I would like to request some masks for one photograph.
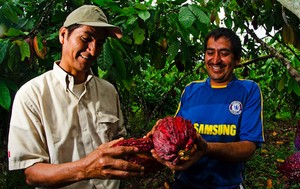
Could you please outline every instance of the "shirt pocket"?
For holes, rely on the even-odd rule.
[[[119,118],[116,116],[111,114],[107,114],[102,112],[98,112],[97,115],[97,126],[96,131],[100,138],[103,143],[106,142],[110,141],[115,138],[115,137],[118,133],[117,134],[118,128]]]

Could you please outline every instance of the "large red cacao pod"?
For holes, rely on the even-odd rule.
[[[174,164],[178,164],[184,161],[189,160],[196,150],[197,146],[195,142],[196,140],[196,131],[190,121],[183,118],[179,116],[177,117],[167,116],[158,122],[155,130],[153,134],[153,141],[154,149],[159,157],[165,160],[173,162]]]
[[[150,150],[153,149],[153,144],[152,139],[148,137],[143,137],[145,138],[130,138],[122,140],[115,144],[114,146],[134,146],[138,148],[139,152],[135,154],[132,154],[124,156],[123,159],[124,159],[131,162],[144,166],[145,170],[144,169],[144,173],[155,172],[159,170],[163,167],[162,164],[152,157]]]
[[[290,180],[296,182],[300,183],[300,152],[296,152],[288,157],[278,168],[279,172],[280,172],[284,175]]]
[[[300,150],[300,120],[298,120],[298,122],[296,130],[295,138],[294,143],[296,150]]]

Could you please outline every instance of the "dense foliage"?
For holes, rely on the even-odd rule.
[[[275,0],[253,0],[249,1],[237,0],[217,0],[213,1],[199,0],[144,0],[127,1],[101,0],[0,0],[0,123],[1,147],[6,150],[7,136],[11,107],[15,93],[22,84],[32,78],[52,68],[54,61],[59,59],[61,47],[58,40],[58,31],[68,13],[83,4],[98,4],[106,14],[110,22],[121,27],[123,31],[123,36],[122,40],[109,39],[104,45],[102,54],[95,63],[93,69],[95,74],[112,82],[119,91],[126,124],[131,136],[140,136],[149,130],[156,119],[175,113],[182,89],[191,81],[203,79],[207,76],[203,66],[203,41],[205,35],[213,28],[221,26],[231,28],[240,35],[243,43],[243,62],[236,70],[236,74],[240,77],[254,80],[260,84],[264,99],[264,115],[266,119],[273,119],[284,118],[293,119],[299,114],[300,98],[300,81],[299,77],[300,63],[300,31],[299,27],[300,19]]]

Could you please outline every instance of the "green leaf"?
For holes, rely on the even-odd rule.
[[[294,80],[293,90],[297,96],[300,96],[300,87],[298,83]]]
[[[292,61],[291,62],[293,67],[300,67],[300,62],[298,58],[294,55],[293,55],[291,59]]]
[[[7,50],[8,44],[9,46],[9,41],[7,40],[0,40],[0,65],[2,63],[5,57]]]
[[[24,61],[26,57],[29,58],[30,58],[30,47],[28,43],[24,41],[21,41],[20,45],[19,43],[21,56],[21,61]]]
[[[113,64],[113,54],[112,56],[113,52],[111,51],[113,51],[109,43],[105,42],[107,43],[104,43],[103,48],[103,61],[105,65],[107,65],[106,69],[109,70],[110,68]]]
[[[288,94],[291,94],[292,90],[293,92],[294,86],[294,81],[291,77],[288,82]]]
[[[127,91],[130,91],[132,84],[132,79],[128,79],[126,80],[122,80],[122,82],[124,86]]]
[[[133,36],[135,44],[140,45],[142,44],[145,39],[145,30],[142,29],[138,27],[135,27],[134,31],[133,32]]]
[[[186,28],[192,27],[191,26],[194,22],[196,19],[194,15],[190,10],[188,7],[182,7],[179,12],[178,18],[180,23]]]
[[[84,4],[84,0],[72,0],[73,4],[77,7],[78,7]]]
[[[190,43],[189,32],[187,31],[186,30],[182,25],[177,22],[175,22],[176,29],[177,31],[180,35],[181,38],[182,36],[182,39],[188,43]]]
[[[121,55],[118,51],[115,50],[114,54],[113,58],[114,56],[114,63],[117,73],[118,76],[120,80],[125,80],[126,78],[126,67],[124,63],[123,59]]]
[[[233,22],[232,24],[232,19],[231,18],[229,19],[225,19],[225,21],[224,22],[227,28],[232,28]]]
[[[278,88],[277,86],[279,92],[281,92],[284,88],[287,82],[287,78],[284,74],[283,78],[282,76],[278,84]]]
[[[209,24],[210,23],[210,19],[208,15],[204,12],[196,5],[189,5],[188,7],[197,18],[199,21],[205,24]]]
[[[147,6],[145,4],[137,3],[135,6],[136,9],[145,10],[147,10]]]
[[[180,42],[177,40],[175,42],[174,40],[168,49],[168,56],[167,60],[168,62],[172,62],[175,58],[179,51],[180,46]]]
[[[146,10],[142,11],[138,11],[138,16],[144,21],[146,21],[149,17],[150,19],[150,13]]]
[[[99,78],[106,79],[108,75],[109,71],[108,73],[108,70],[105,71],[98,67],[98,74]]]
[[[15,69],[17,66],[17,64],[20,59],[19,48],[17,44],[15,43],[13,43],[9,49],[9,55],[8,62],[8,66],[11,71],[15,71]]]
[[[4,109],[9,110],[9,109],[11,105],[11,99],[9,90],[5,83],[1,80],[0,81],[0,104]]]
[[[126,25],[131,25],[139,18],[135,15],[133,15],[129,17],[126,21]]]
[[[0,6],[0,11],[1,15],[2,15],[8,20],[16,24],[18,23],[18,16],[11,6],[7,1],[1,8]]]
[[[22,31],[15,28],[9,28],[9,29],[5,34],[6,36],[11,37],[17,37],[21,35],[25,35],[24,34]]]

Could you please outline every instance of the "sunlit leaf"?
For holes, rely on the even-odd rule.
[[[138,11],[138,15],[141,19],[145,21],[149,18],[150,18],[151,15],[150,14],[147,10],[142,10],[144,11]]]
[[[193,13],[192,13],[188,7],[181,7],[179,13],[178,17],[179,21],[185,28],[189,28],[193,24],[196,19]]]
[[[188,7],[197,18],[199,21],[205,24],[209,24],[210,23],[210,19],[208,15],[199,8],[198,5],[189,5]]]
[[[105,71],[98,67],[98,74],[99,78],[106,79],[109,73],[108,70]]]
[[[133,24],[138,18],[136,15],[133,15],[131,16],[127,19],[126,24],[129,25]]]
[[[30,48],[29,44],[24,41],[21,41],[20,45],[19,45],[20,47],[21,61],[24,61],[26,57],[29,58],[30,56]]]
[[[135,44],[139,45],[142,44],[145,39],[145,30],[142,29],[138,27],[136,27],[133,32],[133,36],[135,43]]]
[[[16,37],[24,34],[22,31],[15,28],[9,28],[9,30],[4,34],[7,36],[12,37]]]
[[[145,10],[147,10],[147,6],[145,4],[137,3],[135,6],[136,9]]]

